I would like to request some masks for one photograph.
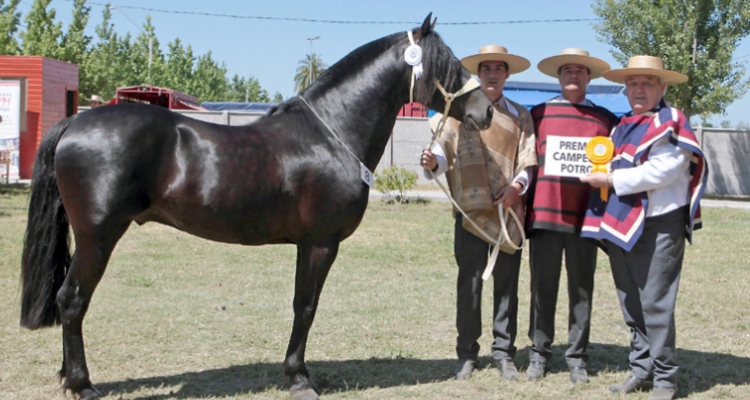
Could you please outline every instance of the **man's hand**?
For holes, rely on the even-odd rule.
[[[520,203],[520,193],[522,189],[521,184],[516,182],[509,185],[501,189],[498,195],[498,198],[492,203],[495,205],[502,204],[503,210],[514,205],[516,203]]]
[[[438,163],[437,162],[437,158],[429,149],[425,149],[422,154],[420,158],[420,165],[426,169],[433,171],[437,168]]]
[[[608,187],[612,186],[612,181],[609,174],[602,172],[593,172],[579,178],[581,182],[586,183],[590,185],[595,188],[599,188]]]

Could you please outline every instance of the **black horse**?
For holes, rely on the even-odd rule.
[[[341,242],[355,231],[367,207],[369,188],[361,175],[376,168],[393,128],[399,109],[409,100],[412,68],[405,60],[405,51],[411,43],[406,31],[376,40],[358,48],[330,68],[299,96],[278,105],[254,123],[236,128],[197,121],[155,106],[130,104],[100,107],[58,122],[41,142],[36,159],[22,262],[22,294],[21,325],[30,329],[63,324],[63,360],[60,372],[64,388],[85,399],[96,399],[103,395],[92,386],[85,358],[82,323],[94,291],[104,273],[115,245],[132,223],[159,222],[213,241],[251,245],[284,243],[297,244],[293,326],[284,365],[295,398],[318,398],[317,390],[304,363],[305,347],[322,288]],[[447,102],[435,85],[436,80],[453,93],[472,78],[436,33],[430,16],[411,34],[423,51],[424,73],[414,89],[416,100],[441,111]],[[489,99],[476,89],[455,100],[448,114],[482,129],[490,125],[492,109]],[[74,232],[75,252],[71,258],[69,247],[69,226]]]

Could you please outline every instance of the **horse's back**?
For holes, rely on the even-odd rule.
[[[58,146],[56,157],[56,169],[63,199],[73,219],[79,219],[87,224],[106,224],[107,220],[157,221],[211,240],[250,244],[297,241],[311,229],[326,230],[317,220],[350,207],[348,198],[352,198],[358,210],[365,211],[360,190],[341,190],[342,176],[325,148],[310,141],[315,132],[298,133],[293,113],[266,116],[247,126],[234,127],[203,122],[157,107],[141,105],[119,105],[98,108],[80,115],[69,127]]]

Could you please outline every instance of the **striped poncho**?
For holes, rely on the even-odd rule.
[[[651,146],[660,139],[667,137],[671,143],[693,153],[689,167],[690,178],[688,192],[684,195],[689,196],[689,215],[686,221],[686,233],[689,242],[692,238],[692,231],[701,227],[700,210],[700,201],[706,184],[708,173],[704,155],[687,119],[681,111],[670,106],[663,99],[652,112],[636,115],[629,113],[624,116],[611,135],[615,146],[615,154],[612,164],[612,170],[634,167],[647,161]],[[650,192],[644,192],[620,196],[610,189],[608,202],[602,202],[597,191],[592,194],[581,234],[582,237],[608,240],[629,252],[642,234]]]
[[[581,182],[577,177],[566,177],[547,175],[544,162],[547,151],[547,137],[558,136],[574,138],[589,138],[597,136],[608,136],[617,121],[617,117],[607,110],[588,101],[584,104],[572,104],[566,101],[558,101],[554,100],[538,105],[531,109],[531,113],[537,134],[537,152],[540,166],[535,175],[533,189],[529,191],[529,205],[527,223],[528,234],[532,237],[534,229],[543,229],[576,234],[580,232],[586,211],[591,190],[590,186]]]

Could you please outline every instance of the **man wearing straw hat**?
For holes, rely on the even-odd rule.
[[[537,136],[536,147],[540,165],[535,174],[529,196],[527,230],[531,239],[529,248],[531,279],[531,291],[529,337],[532,343],[526,375],[530,381],[543,379],[551,358],[555,330],[554,326],[563,252],[565,256],[569,302],[568,340],[569,344],[565,357],[572,383],[586,383],[588,379],[586,368],[597,252],[596,244],[579,236],[591,190],[588,185],[581,185],[579,178],[585,172],[574,163],[555,163],[565,154],[582,156],[579,163],[585,168],[590,165],[584,157],[585,145],[591,137],[608,136],[618,118],[606,109],[596,105],[586,98],[586,90],[591,79],[597,79],[611,67],[604,61],[590,56],[586,49],[568,48],[557,55],[546,58],[537,65],[542,73],[558,79],[561,87],[561,95],[531,109]]]
[[[97,95],[92,95],[92,97],[88,99],[87,99],[90,103],[90,108],[92,109],[103,105],[107,103],[106,102],[101,96]]]
[[[480,78],[482,90],[495,105],[492,126],[481,132],[472,131],[452,118],[446,120],[443,130],[434,147],[423,152],[421,162],[428,179],[445,172],[453,199],[470,216],[488,212],[498,214],[497,205],[502,204],[503,210],[511,206],[523,221],[524,204],[521,198],[529,185],[531,169],[537,165],[534,130],[529,112],[521,105],[511,101],[503,96],[504,85],[509,76],[526,70],[531,64],[526,59],[509,53],[504,46],[491,45],[482,47],[478,53],[461,60],[463,66]],[[489,243],[472,233],[462,215],[454,210],[455,220],[454,254],[458,265],[456,326],[458,331],[456,351],[459,359],[455,373],[458,380],[470,377],[476,366],[480,347],[478,340],[482,332],[481,310],[482,274],[488,263]],[[494,299],[492,356],[503,380],[516,380],[519,372],[513,362],[516,351],[514,344],[517,330],[518,284],[521,250],[513,250],[512,254],[500,251],[494,266]],[[442,116],[438,114],[429,121],[434,132]]]
[[[615,150],[609,173],[594,172],[580,179],[596,188],[607,188],[608,200],[603,201],[599,195],[592,195],[581,236],[603,240],[608,251],[613,276],[625,322],[631,331],[629,363],[632,371],[623,383],[609,387],[611,392],[626,393],[653,388],[649,400],[673,399],[677,388],[676,331],[674,313],[685,248],[685,239],[691,241],[692,231],[701,225],[699,204],[707,180],[707,169],[704,155],[684,114],[663,100],[667,86],[685,82],[689,78],[681,73],[664,69],[661,58],[649,56],[632,56],[626,68],[604,72],[605,79],[624,84],[632,112],[625,114],[611,135]]]

